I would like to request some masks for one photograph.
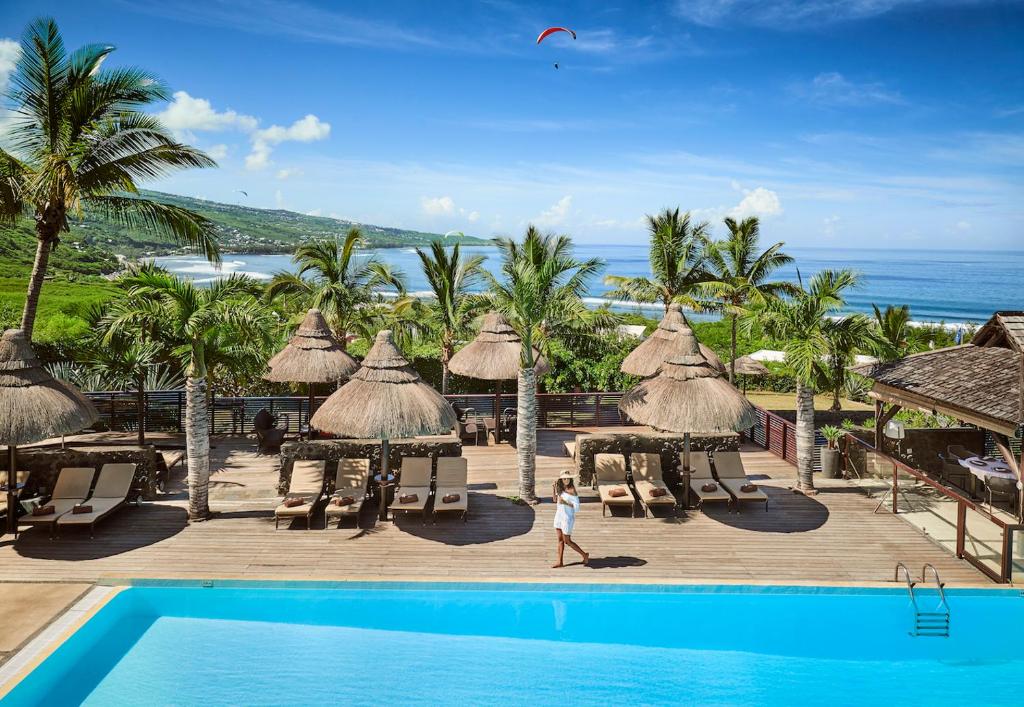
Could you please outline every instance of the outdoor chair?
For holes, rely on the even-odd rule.
[[[717,483],[712,474],[710,461],[707,451],[696,451],[690,453],[689,489],[698,499],[696,507],[703,511],[703,504],[709,502],[724,502],[727,506],[732,503],[732,498],[728,492]]]
[[[997,477],[986,477],[984,480],[984,494],[989,507],[989,513],[992,514],[993,503],[1006,503],[1015,517],[1018,515],[1017,505],[1017,492],[1016,481],[1013,479]]]
[[[678,505],[675,497],[665,482],[663,476],[660,455],[655,453],[631,453],[630,458],[630,466],[635,488],[646,517],[647,513],[657,507],[665,508],[670,511],[674,511]]]
[[[714,453],[713,462],[714,469],[721,484],[735,499],[737,512],[743,502],[763,502],[767,513],[769,497],[761,490],[752,484],[748,478],[743,467],[742,459],[739,452],[724,451]],[[754,486],[753,490],[743,490],[748,486]]]
[[[462,416],[457,423],[457,430],[459,439],[464,443],[468,440],[472,440],[474,445],[479,445],[481,430],[486,436],[486,428],[480,421],[476,413],[471,409],[464,411]]]
[[[322,460],[295,460],[293,466],[288,491],[283,501],[275,510],[275,529],[277,529],[282,519],[290,521],[295,518],[305,518],[307,531],[311,526],[311,519],[317,504],[322,500],[326,462]]]
[[[631,516],[635,517],[635,498],[628,482],[624,456],[620,454],[596,454],[595,459],[595,471],[594,478],[602,505],[602,516],[606,515],[607,508],[614,506],[630,508]]]
[[[402,457],[399,482],[391,508],[393,517],[397,512],[410,513],[420,513],[425,526],[427,519],[426,508],[431,489],[432,473],[432,459],[428,457]]]
[[[75,508],[61,516],[57,521],[57,528],[88,526],[91,539],[93,537],[96,524],[113,514],[124,506],[127,501],[138,465],[131,463],[107,463],[101,469],[95,487],[90,497],[79,505],[84,512],[76,512]]]
[[[49,500],[41,504],[36,512],[22,516],[19,523],[27,525],[45,525],[49,527],[52,538],[58,519],[66,513],[70,512],[73,507],[85,501],[88,496],[96,470],[92,467],[66,467],[61,469]],[[52,507],[52,512],[43,514],[37,512],[48,507]]]
[[[439,457],[437,461],[437,468],[433,509],[432,521],[436,523],[437,512],[452,512],[461,513],[462,521],[466,522],[468,518],[468,478],[467,459],[463,457]]]
[[[980,456],[980,453],[972,451],[961,445],[949,445],[947,448],[947,453],[952,456],[958,459],[963,460],[973,457]]]
[[[253,422],[254,428],[257,438],[257,454],[278,454],[287,432],[287,417],[283,415],[285,422],[285,428],[277,428],[278,418],[273,415],[264,407],[255,416]]]
[[[944,455],[939,453],[939,457],[942,463],[940,474],[940,478],[944,483],[949,484],[963,490],[968,490],[969,484],[970,471],[961,465],[956,461],[956,457]]]
[[[6,518],[8,512],[17,514],[18,510],[17,506],[13,509],[8,509],[7,489],[9,473],[8,471],[0,471],[0,516]],[[17,471],[15,477],[15,498],[20,499],[22,488],[26,485],[31,472],[27,471]],[[17,523],[14,528],[17,529]]]
[[[369,459],[344,458],[339,460],[335,477],[334,491],[325,509],[325,530],[333,519],[341,519],[345,517],[357,517],[366,498],[369,475]]]

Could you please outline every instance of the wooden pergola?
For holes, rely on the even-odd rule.
[[[853,367],[853,371],[872,379],[873,385],[869,395],[875,400],[875,448],[882,450],[884,427],[901,408],[914,409],[933,414],[942,414],[989,431],[1007,464],[1022,482],[1024,453],[1018,458],[1012,450],[1011,438],[1020,438],[1024,429],[1024,312],[996,312],[968,344],[915,354],[900,360]]]

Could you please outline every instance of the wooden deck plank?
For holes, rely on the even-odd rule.
[[[535,508],[514,505],[506,498],[517,493],[515,450],[506,445],[468,447],[471,519],[465,524],[447,516],[426,527],[412,517],[382,524],[375,521],[372,505],[365,508],[358,525],[323,530],[321,515],[313,531],[285,528],[275,532],[272,510],[276,502],[277,458],[255,456],[252,441],[240,438],[215,440],[211,503],[215,517],[203,523],[187,524],[185,516],[186,499],[180,485],[160,501],[125,510],[99,528],[95,541],[75,532],[51,542],[39,528],[24,533],[15,545],[9,535],[0,539],[0,576],[9,581],[95,581],[105,576],[133,577],[326,579],[349,578],[559,580],[578,582],[657,581],[724,581],[854,583],[891,581],[895,562],[902,561],[913,567],[931,561],[949,584],[983,584],[989,581],[965,562],[956,559],[910,525],[886,513],[872,514],[875,503],[845,481],[821,480],[822,491],[815,499],[792,493],[794,467],[762,450],[751,448],[742,452],[746,469],[770,495],[769,510],[747,505],[739,515],[716,509],[669,518],[602,517],[595,493],[584,488],[575,537],[594,556],[593,567],[550,568],[554,556],[553,505],[549,499]],[[538,490],[544,496],[561,469],[572,466],[562,444],[580,430],[542,430],[539,437]]]

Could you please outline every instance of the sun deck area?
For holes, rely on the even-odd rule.
[[[877,502],[848,481],[821,479],[819,495],[808,497],[791,492],[796,470],[788,463],[755,446],[743,448],[745,470],[770,497],[768,509],[745,507],[739,515],[719,508],[645,519],[620,513],[602,518],[596,492],[584,487],[574,538],[592,555],[591,564],[554,569],[553,503],[548,499],[535,507],[516,505],[507,498],[517,493],[515,450],[508,445],[463,447],[469,465],[470,517],[467,523],[439,515],[437,524],[424,526],[417,517],[377,522],[372,504],[363,509],[356,526],[349,520],[324,531],[322,512],[314,518],[312,532],[297,524],[275,531],[273,510],[277,502],[278,456],[256,456],[254,441],[240,436],[212,438],[211,520],[187,524],[183,469],[176,467],[169,490],[156,501],[128,507],[101,526],[92,541],[86,533],[67,532],[54,541],[40,527],[23,532],[16,543],[9,534],[0,539],[0,575],[7,581],[91,582],[118,577],[289,579],[402,579],[609,582],[867,583],[892,581],[895,564],[901,561],[914,569],[931,562],[949,584],[988,584],[987,578],[898,517],[873,510]],[[576,434],[594,429],[540,430],[536,488],[542,496],[562,469],[572,466],[562,446]]]

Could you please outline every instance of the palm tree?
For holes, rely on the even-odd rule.
[[[874,319],[872,323],[873,337],[872,350],[879,359],[886,362],[899,360],[910,354],[925,350],[928,345],[928,337],[926,331],[910,325],[911,319],[910,308],[906,305],[896,306],[888,305],[883,311],[873,304]]]
[[[761,252],[759,242],[759,221],[757,217],[750,217],[739,222],[727,216],[725,223],[730,235],[724,240],[716,242],[707,248],[706,257],[712,276],[702,289],[718,302],[718,307],[731,319],[731,337],[729,381],[734,382],[737,351],[737,335],[738,319],[748,304],[760,302],[767,298],[794,291],[792,283],[771,281],[767,280],[777,268],[792,262],[793,258],[781,252],[784,242],[778,242]]]
[[[535,348],[556,333],[561,337],[586,329],[595,319],[587,310],[582,299],[586,293],[588,280],[599,272],[602,264],[598,258],[580,261],[573,258],[570,239],[566,236],[543,235],[531,224],[521,243],[510,239],[495,239],[502,256],[501,280],[487,272],[493,307],[503,314],[522,339],[522,359],[518,377],[517,456],[521,499],[528,503],[538,503],[535,488],[536,455],[537,391]]]
[[[316,307],[323,312],[343,348],[347,348],[347,337],[352,332],[367,336],[368,314],[373,313],[374,287],[391,286],[404,293],[403,275],[374,257],[362,257],[355,252],[363,239],[361,231],[356,227],[352,227],[341,242],[336,239],[315,240],[297,247],[292,261],[299,266],[297,273],[277,273],[267,288],[268,299],[292,295],[297,296],[303,301],[303,308]]]
[[[126,296],[113,305],[108,318],[108,340],[146,327],[181,358],[186,374],[186,439],[190,519],[201,520],[209,516],[208,490],[209,480],[209,424],[207,400],[207,347],[211,340],[228,331],[237,339],[262,339],[268,336],[269,322],[266,308],[251,295],[257,284],[251,278],[236,275],[219,280],[207,288],[196,287],[192,281],[179,278],[151,264],[132,268],[119,282],[127,291]]]
[[[806,290],[802,288],[785,297],[764,298],[749,309],[744,319],[745,328],[759,328],[767,335],[783,342],[786,363],[793,373],[796,381],[796,427],[798,488],[805,493],[813,493],[813,449],[815,442],[814,409],[814,382],[822,378],[835,342],[843,337],[854,338],[854,331],[864,326],[853,317],[836,320],[834,316],[843,304],[845,291],[858,285],[859,277],[852,270],[824,270],[813,276]]]
[[[395,310],[399,316],[411,314],[413,324],[422,330],[428,331],[439,340],[442,371],[442,394],[448,394],[450,377],[449,362],[453,354],[458,337],[469,331],[471,322],[487,305],[486,298],[470,293],[470,287],[481,279],[484,257],[479,255],[462,260],[459,244],[455,244],[449,252],[439,240],[431,244],[430,253],[417,249],[425,276],[434,298],[425,302],[415,298],[403,298],[396,303]]]
[[[125,388],[134,388],[136,394],[137,432],[137,441],[139,446],[145,445],[146,402],[145,398],[146,384],[150,372],[161,360],[162,348],[158,342],[142,339],[119,332],[111,335],[98,337],[93,346],[88,346],[84,350],[88,358],[86,365],[112,382],[116,382]]]
[[[136,68],[105,69],[100,66],[115,48],[108,45],[86,45],[68,55],[55,20],[40,19],[30,25],[21,43],[21,53],[7,97],[14,111],[7,137],[12,151],[0,150],[0,220],[11,224],[22,214],[31,213],[35,221],[37,248],[21,322],[27,336],[31,336],[49,257],[62,232],[69,231],[69,215],[81,213],[85,208],[108,215],[129,229],[144,228],[169,236],[178,243],[201,250],[211,261],[219,258],[213,223],[189,210],[144,198],[138,194],[138,181],[159,178],[175,170],[192,167],[216,167],[216,163],[203,152],[175,141],[157,119],[139,109],[169,97],[167,87],[151,74]]]
[[[828,347],[823,370],[822,388],[831,391],[833,398],[830,411],[837,412],[842,410],[841,395],[850,377],[847,369],[853,362],[856,351],[870,344],[873,340],[870,322],[864,315],[855,314],[838,319],[832,319],[827,322],[824,331]]]
[[[710,278],[704,266],[704,249],[707,244],[708,222],[692,224],[689,211],[683,214],[677,208],[673,210],[667,209],[657,215],[647,217],[650,234],[650,264],[652,278],[609,275],[605,277],[604,284],[616,287],[604,296],[638,302],[662,302],[667,313],[669,305],[674,302],[698,309],[699,304],[694,295],[700,285]]]

